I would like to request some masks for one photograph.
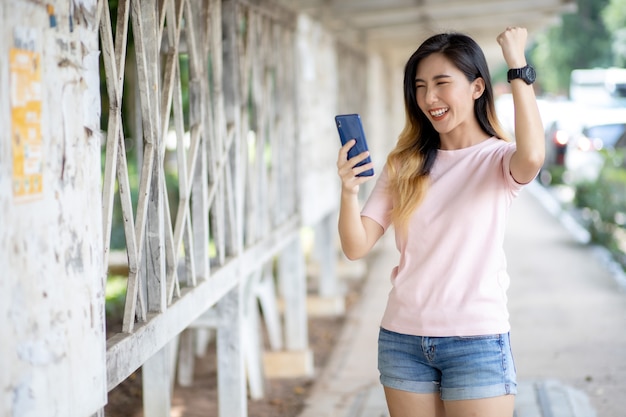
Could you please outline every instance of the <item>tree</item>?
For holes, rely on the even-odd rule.
[[[568,90],[571,70],[579,68],[606,67],[613,65],[613,54],[611,50],[611,35],[607,30],[601,17],[603,11],[610,0],[577,0],[577,12],[564,14],[559,24],[552,27],[537,37],[536,42],[530,53],[531,59],[541,75],[538,80],[544,91],[562,94]],[[610,1],[623,3],[625,0]]]
[[[626,0],[609,0],[609,3],[602,12],[602,18],[606,28],[612,32],[612,50],[614,58],[614,65],[626,67]]]

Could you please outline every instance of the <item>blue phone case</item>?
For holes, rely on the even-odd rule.
[[[348,159],[352,158],[368,150],[368,148],[361,120],[360,115],[356,114],[346,114],[342,115],[336,115],[335,120],[342,145],[343,145],[352,139],[356,139],[356,144],[348,151]],[[358,176],[373,176],[375,170],[371,169],[357,175]],[[371,158],[368,156],[365,160],[356,165],[359,166],[371,162]]]

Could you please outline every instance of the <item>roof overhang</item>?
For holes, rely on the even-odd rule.
[[[350,42],[383,51],[392,59],[405,61],[423,39],[435,32],[454,31],[466,33],[476,39],[483,49],[491,65],[501,62],[500,48],[495,39],[500,32],[508,26],[522,26],[528,28],[531,36],[559,20],[562,13],[576,11],[576,0],[363,0],[283,0],[284,4],[301,12],[306,13],[321,21],[334,33]]]

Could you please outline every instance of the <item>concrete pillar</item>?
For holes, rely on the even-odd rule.
[[[0,416],[84,417],[100,413],[106,401],[104,282],[100,163],[101,152],[98,32],[96,0],[38,2],[17,0],[0,2],[0,339]]]

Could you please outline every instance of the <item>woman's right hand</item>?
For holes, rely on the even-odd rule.
[[[366,159],[369,155],[368,151],[362,153],[348,160],[348,151],[356,144],[356,140],[352,139],[340,148],[337,163],[338,173],[342,182],[342,193],[357,194],[359,190],[359,186],[372,178],[371,176],[356,176],[359,174],[373,168],[373,162],[368,163],[357,167],[356,165]]]

